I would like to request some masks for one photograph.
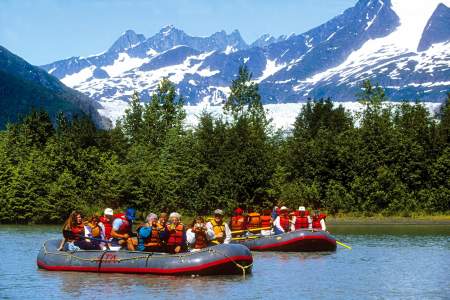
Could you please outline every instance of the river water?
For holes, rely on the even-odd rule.
[[[338,246],[337,252],[325,253],[253,253],[254,259],[253,274],[248,276],[180,277],[145,275],[80,273],[74,272],[52,272],[38,269],[36,265],[36,257],[40,247],[45,240],[59,237],[59,228],[54,226],[14,226],[0,225],[0,251],[1,255],[0,272],[0,299],[7,299],[120,299],[383,299],[450,299],[450,225],[395,225],[389,226],[367,225],[350,225],[330,226],[331,233],[339,240],[354,247],[351,251]]]

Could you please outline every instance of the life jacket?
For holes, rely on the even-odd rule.
[[[84,230],[84,226],[83,224],[79,224],[81,225],[73,226],[70,229],[72,237],[73,238],[76,240],[79,240],[81,236],[84,236],[85,234]]]
[[[209,222],[212,224],[213,228],[213,230],[216,236],[221,233],[223,233],[223,237],[221,238],[216,238],[217,241],[221,243],[223,243],[225,239],[226,235],[225,234],[225,225],[222,221],[222,224],[220,225],[214,220],[216,219],[213,219]]]
[[[235,215],[237,216],[232,216],[231,219],[230,226],[232,231],[237,231],[243,230],[247,229],[245,228],[246,226],[245,217],[241,215]]]
[[[271,216],[264,215],[260,217],[261,223],[260,222],[261,228],[263,228],[271,227],[272,220]],[[269,229],[264,229],[267,230]]]
[[[121,219],[123,221],[117,232],[117,233],[121,234],[130,233],[131,231],[132,230],[130,220],[129,222],[125,215],[126,214],[121,213],[116,215],[115,214],[114,219],[120,218],[118,219]]]
[[[307,228],[309,227],[309,223],[308,218],[306,213],[303,214],[303,215],[299,212],[297,216],[296,215],[296,220],[294,225],[296,230],[298,229]]]
[[[289,216],[280,215],[279,217],[280,219],[280,225],[284,230],[286,232],[291,231],[289,230],[290,228],[290,220]]]
[[[112,227],[111,221],[110,223],[107,218],[103,216],[102,215],[99,219],[99,220],[103,225],[105,230],[104,235],[105,233],[105,237],[108,241],[111,237],[111,233]]]
[[[88,223],[87,226],[89,226],[91,230],[91,234],[93,238],[100,238],[101,236],[101,228],[98,224],[96,225],[95,226],[90,223]]]
[[[208,246],[208,242],[206,234],[207,233],[203,230],[193,230],[193,231],[195,234],[195,240],[194,249],[202,249],[207,247]]]
[[[161,242],[159,234],[159,230],[158,227],[149,227],[142,225],[137,229],[137,230],[139,237],[138,236],[139,241],[142,246],[141,248],[150,247],[159,247],[161,246]],[[145,228],[144,227],[148,228],[150,230],[151,228],[151,230],[150,234],[140,235],[142,232],[141,228]]]
[[[183,244],[184,226],[184,225],[180,223],[173,229],[171,229],[171,225],[167,225],[168,231],[169,231],[169,235],[167,243],[167,245],[176,246],[181,245]]]
[[[312,227],[313,229],[317,229],[321,230],[322,228],[322,226],[320,222],[321,220],[326,218],[326,215],[324,214],[320,214],[317,216],[313,216],[312,219]]]
[[[255,212],[253,212],[248,214],[248,221],[247,228],[249,229],[260,228],[261,224],[260,219],[260,214]]]

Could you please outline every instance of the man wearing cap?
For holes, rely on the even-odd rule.
[[[223,221],[224,214],[222,210],[218,209],[217,208],[214,212],[214,217],[211,221],[206,224],[207,229],[213,231],[215,236],[215,241],[219,242],[220,243],[229,244],[232,236],[231,231],[227,223]]]
[[[104,232],[106,241],[111,239],[111,235],[113,216],[113,210],[110,208],[106,208],[104,211],[104,215],[99,218],[99,222],[100,221],[98,225],[101,227],[103,232]]]
[[[280,209],[280,214],[274,221],[274,228],[275,234],[281,234],[287,232],[296,230],[295,229],[294,224],[292,224],[289,216],[289,212],[287,208],[288,207],[282,206]]]
[[[137,243],[137,241],[132,239],[131,234],[132,236],[132,224],[135,219],[135,215],[136,211],[132,208],[128,208],[125,213],[119,214],[117,216],[114,220],[112,224],[112,228],[111,232],[112,242],[124,246],[126,245],[128,250],[133,251],[135,250],[135,246]]]

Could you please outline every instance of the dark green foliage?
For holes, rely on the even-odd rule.
[[[97,129],[89,118],[58,114],[52,124],[48,112],[34,110],[16,124],[9,124],[5,130],[0,132],[0,223],[60,223],[74,209],[81,209],[88,213],[99,212],[107,206],[117,209],[132,206],[137,208],[142,216],[151,211],[178,211],[188,215],[207,214],[219,207],[229,212],[238,205],[248,209],[257,209],[279,204],[295,208],[300,205],[325,208],[329,213],[348,212],[395,214],[409,215],[413,212],[448,212],[450,208],[450,152],[449,148],[450,116],[449,99],[444,103],[438,117],[433,117],[422,105],[406,103],[396,106],[383,105],[385,98],[383,90],[365,81],[360,99],[366,108],[354,118],[340,106],[335,107],[329,99],[306,103],[297,118],[292,132],[274,132],[263,108],[257,85],[251,81],[251,74],[243,66],[231,87],[231,94],[225,106],[225,117],[216,117],[204,111],[196,128],[189,130],[183,127],[185,115],[182,105],[182,98],[176,94],[174,85],[167,80],[162,81],[149,104],[141,105],[138,94],[134,94],[130,106],[123,119],[118,121],[114,129],[107,131]]]

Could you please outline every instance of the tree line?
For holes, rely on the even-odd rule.
[[[183,98],[177,94],[175,86],[167,79],[162,80],[149,103],[142,105],[137,92],[133,95],[126,113],[111,130],[99,130],[87,116],[69,118],[61,113],[53,124],[45,111],[35,110],[15,124],[9,124],[0,134],[0,223],[61,223],[73,209],[78,209],[88,213],[100,212],[104,207],[122,208],[132,206],[143,213],[175,210],[188,215],[207,215],[215,208],[219,207],[230,213],[236,206],[255,210],[281,204],[291,207],[302,205],[312,208],[321,208],[332,214],[353,212],[368,215],[376,213],[409,215],[414,212],[429,213],[447,213],[450,209],[450,93],[437,115],[433,115],[422,104],[405,102],[395,106],[383,104],[387,99],[382,88],[365,81],[358,99],[364,106],[364,110],[354,115],[327,99],[307,102],[298,115],[291,131],[275,130],[263,107],[257,84],[251,81],[251,75],[244,65],[230,87],[231,93],[223,105],[223,116],[215,116],[205,111],[200,115],[198,124],[193,128],[184,127],[186,114],[183,108]]]

